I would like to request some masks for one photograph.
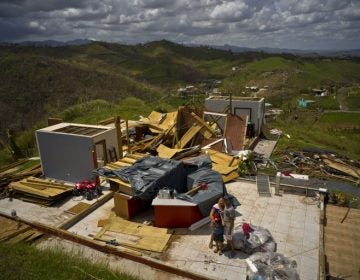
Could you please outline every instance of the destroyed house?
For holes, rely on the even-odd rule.
[[[260,134],[262,126],[264,122],[265,108],[265,98],[240,97],[218,96],[211,96],[205,100],[205,107],[207,111],[222,113],[230,113],[239,116],[247,116],[249,124],[253,127],[253,131],[256,136]]]
[[[61,123],[55,125],[40,129],[36,131],[36,137],[41,163],[45,177],[72,182],[77,182],[83,180],[94,180],[93,169],[109,162],[118,155],[116,129],[110,127],[78,124],[66,123]]]

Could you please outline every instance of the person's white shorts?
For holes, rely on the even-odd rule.
[[[228,234],[228,230],[231,226],[231,223],[225,222],[224,227],[224,233],[226,240],[232,241],[230,240],[232,240],[232,236],[233,230],[229,233],[231,234]]]

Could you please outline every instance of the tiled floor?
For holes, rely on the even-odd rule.
[[[298,271],[302,280],[310,280],[318,278],[318,269],[319,265],[318,258],[319,234],[320,227],[319,223],[320,211],[315,202],[310,198],[298,195],[286,194],[282,196],[260,197],[257,193],[256,185],[253,183],[241,182],[235,182],[227,185],[228,191],[236,197],[242,205],[237,208],[238,215],[235,222],[235,228],[241,226],[243,222],[247,222],[264,227],[270,230],[277,244],[277,251],[292,259],[296,260],[298,267]],[[221,256],[215,255],[208,247],[210,229],[205,226],[191,234],[181,235],[171,244],[166,257],[166,262],[176,266],[191,270],[200,274],[206,275],[215,279],[246,279],[246,265],[244,260],[247,256],[239,251],[234,259],[230,259],[225,255]]]
[[[317,279],[319,262],[318,261],[319,232],[320,228],[319,223],[320,212],[315,202],[310,198],[298,195],[286,194],[282,196],[259,197],[255,183],[247,182],[234,182],[227,185],[228,192],[234,195],[242,205],[237,208],[237,216],[235,222],[235,227],[240,227],[244,221],[267,228],[272,234],[277,244],[277,251],[297,261],[298,271],[302,280],[308,280]],[[246,264],[244,260],[249,256],[239,251],[234,259],[230,259],[225,255],[220,256],[208,248],[210,232],[210,226],[206,225],[193,232],[183,229],[176,230],[171,243],[161,259],[164,263],[206,276],[212,279],[246,279]],[[0,201],[0,212],[10,213],[11,209],[16,209],[21,218],[38,221],[50,225],[57,225],[69,218],[69,214],[62,212],[78,202],[71,200],[59,207],[45,208],[16,200],[10,201],[6,199]],[[68,230],[88,238],[88,234],[93,234],[98,231],[97,224],[98,219],[108,217],[114,202],[110,201]],[[141,273],[141,265],[136,264],[134,267],[138,270],[137,276],[146,275]],[[124,263],[118,260],[119,266]],[[143,279],[157,279],[153,277]]]

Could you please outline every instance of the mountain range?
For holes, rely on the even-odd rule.
[[[330,57],[360,57],[360,49],[331,50],[331,49],[324,50],[318,49],[308,50],[296,49],[280,48],[262,47],[254,48],[237,46],[233,45],[226,44],[224,45],[206,45],[209,47],[222,50],[229,50],[235,53],[252,52],[264,52],[270,54],[290,54],[309,57],[323,56]],[[68,41],[47,40],[41,41],[23,41],[15,43],[24,46],[52,47],[72,46],[89,44],[95,41],[94,40],[86,39],[76,39]],[[192,46],[196,47],[200,45],[196,44],[185,44],[188,46]],[[0,45],[10,45],[14,44],[14,43],[0,43]]]

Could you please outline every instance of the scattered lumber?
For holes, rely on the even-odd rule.
[[[168,229],[155,227],[133,222],[124,219],[120,217],[114,216],[110,216],[106,224],[102,229],[94,238],[99,239],[110,242],[112,240],[117,240],[121,246],[129,248],[134,250],[138,250],[141,252],[148,251],[160,253],[164,251],[169,241],[172,234]]]
[[[35,229],[33,229],[29,226],[22,223],[21,222],[6,218],[7,217],[0,216],[0,224],[2,225],[0,228],[0,242],[3,242],[11,244],[20,243],[20,242],[25,243],[30,243],[43,236],[44,234]]]
[[[239,177],[239,175],[237,171],[240,161],[240,159],[211,149],[206,149],[208,150],[202,150],[209,155],[212,161],[212,169],[215,171],[219,172],[222,176],[224,183],[234,180]]]
[[[346,175],[351,176],[355,178],[360,179],[360,168],[355,167],[357,166],[352,166],[341,161],[337,159],[332,159],[328,157],[324,157],[323,160],[326,165],[343,173]]]
[[[11,195],[24,201],[30,202],[38,204],[45,206],[50,206],[68,196],[72,193],[73,186],[68,184],[55,182],[51,181],[47,179],[41,179],[33,177],[29,177],[24,179],[20,181],[10,182],[9,188]]]
[[[0,169],[0,188],[6,186],[11,182],[16,180],[20,180],[26,177],[31,176],[37,176],[41,175],[42,172],[41,167],[39,160],[25,159],[21,160],[6,166]]]

